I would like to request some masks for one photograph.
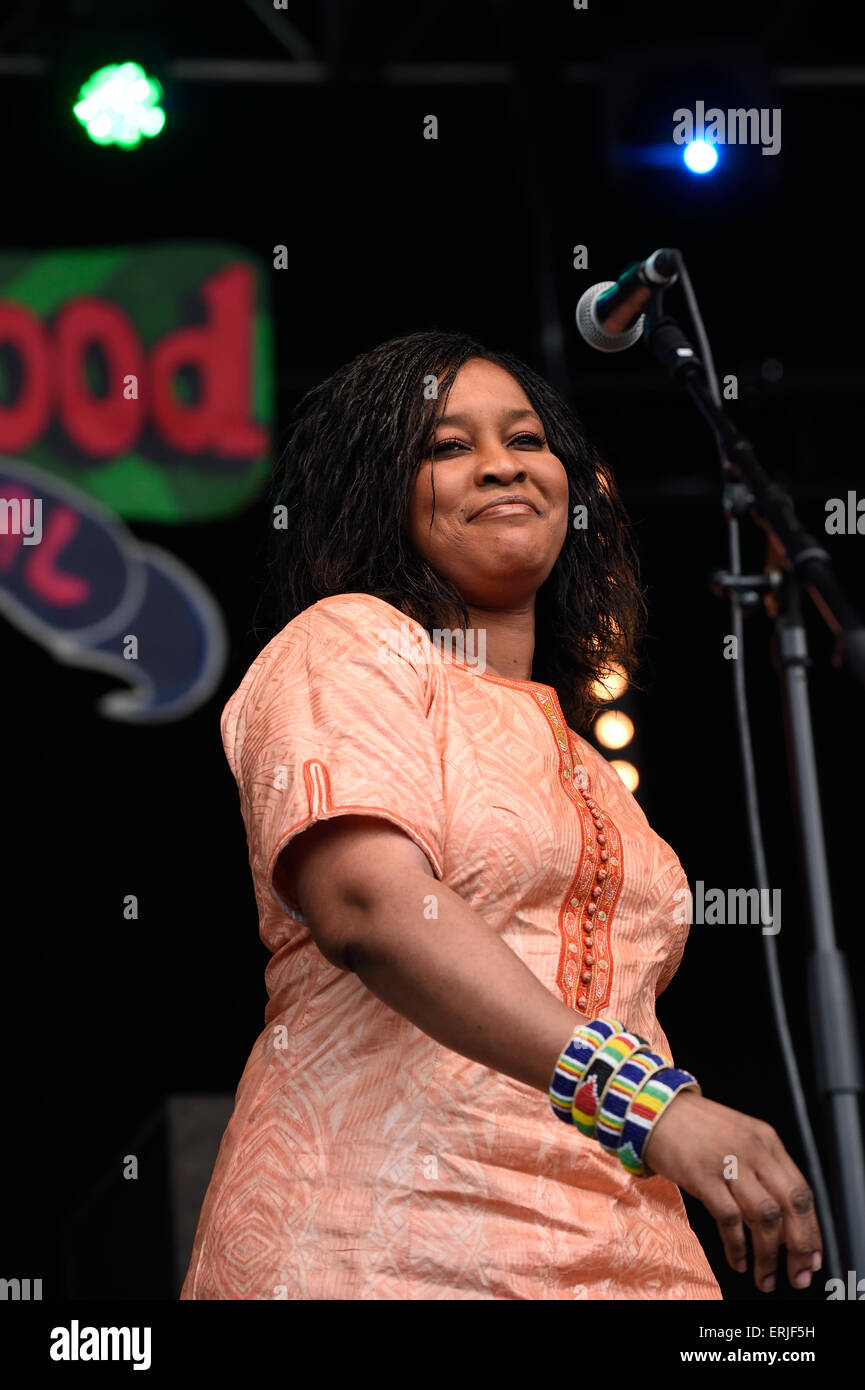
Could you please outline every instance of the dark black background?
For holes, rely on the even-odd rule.
[[[825,500],[864,486],[860,162],[862,72],[844,85],[836,72],[864,62],[852,10],[822,3],[696,6],[545,3],[317,4],[293,8],[292,19],[330,75],[325,83],[195,80],[170,73],[178,59],[290,60],[272,8],[191,3],[13,5],[0,25],[0,59],[38,55],[44,67],[32,76],[0,66],[4,121],[2,250],[140,243],[187,237],[237,242],[271,262],[275,244],[288,245],[290,269],[271,272],[280,429],[300,392],[352,356],[394,335],[432,326],[471,331],[490,346],[512,350],[570,391],[591,435],[615,472],[636,525],[652,617],[641,693],[637,698],[643,805],[654,828],[676,848],[691,881],[739,886],[752,882],[727,661],[720,657],[730,615],[706,582],[727,556],[713,440],[688,399],[676,393],[642,348],[604,359],[579,340],[572,316],[582,290],[665,244],[683,248],[721,373],[737,373],[741,398],[730,407],[767,468],[787,482],[804,522],[827,544],[847,593],[864,609],[863,536],[824,537]],[[176,553],[214,593],[230,626],[231,660],[215,698],[183,722],[150,730],[107,722],[94,712],[108,679],[60,664],[3,621],[8,1086],[5,1272],[29,1270],[53,1297],[173,1297],[164,1179],[157,1140],[139,1137],[167,1094],[233,1091],[264,1017],[264,964],[236,790],[219,743],[219,713],[262,644],[251,631],[267,519],[262,502],[224,523],[176,527],[133,524],[136,535]],[[658,1009],[679,1061],[699,1075],[705,1095],[773,1122],[796,1162],[803,1163],[769,1010],[760,931],[693,926],[683,964]],[[760,615],[747,621],[748,678],[771,882],[784,893],[780,949],[791,1023],[823,1158],[827,1157],[825,1114],[815,1095],[807,1012],[807,935],[768,622]],[[832,637],[810,607],[813,708],[837,926],[861,1000],[862,691],[831,663]],[[684,107],[716,89],[725,107],[725,62],[784,112],[780,155],[732,149],[724,172],[705,180],[628,163],[621,150],[671,125],[670,89]],[[68,113],[79,84],[101,63],[134,57],[164,80],[168,121],[161,136],[132,153],[94,147]],[[394,82],[388,64],[512,64],[510,81]],[[749,1278],[728,1271],[713,1221],[689,1198],[688,1211],[728,1298],[760,1298]],[[118,1200],[100,1180],[139,1150],[149,1159]],[[762,535],[745,522],[746,561],[762,568]],[[545,351],[544,323],[561,333],[562,357]],[[122,899],[136,892],[140,920],[123,920]],[[589,270],[573,270],[574,245],[588,246]],[[423,139],[423,118],[438,115],[439,140]],[[760,372],[767,358],[784,364],[778,382]],[[792,1297],[782,1274],[777,1297]]]

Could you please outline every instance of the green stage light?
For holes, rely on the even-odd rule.
[[[144,136],[152,137],[160,133],[165,121],[165,114],[158,104],[163,90],[158,80],[148,76],[140,65],[134,62],[107,65],[96,72],[81,86],[73,111],[93,141],[101,145],[115,144],[125,148],[135,148]]]

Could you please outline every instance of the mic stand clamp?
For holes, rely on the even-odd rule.
[[[760,606],[762,593],[776,593],[782,588],[783,576],[780,571],[774,570],[758,575],[748,575],[734,574],[725,570],[714,570],[711,575],[709,587],[711,592],[718,597],[732,597],[737,594],[742,609],[749,610]]]

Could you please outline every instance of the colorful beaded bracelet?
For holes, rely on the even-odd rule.
[[[614,1035],[624,1032],[624,1026],[616,1020],[598,1018],[577,1028],[559,1058],[552,1078],[549,1093],[553,1111],[567,1125],[573,1124],[572,1105],[575,1090],[599,1048]]]
[[[671,1066],[670,1060],[650,1051],[646,1041],[629,1032],[617,1020],[598,1018],[577,1028],[559,1058],[549,1090],[553,1110],[564,1123],[574,1124],[586,1135],[597,1138],[606,1151],[614,1153],[633,1176],[647,1175],[642,1156],[648,1136],[661,1114],[679,1090],[688,1089],[703,1093],[694,1075]],[[579,1097],[577,1091],[583,1081],[590,1083],[591,1092]],[[594,1124],[591,1110],[580,1108],[595,1102]],[[621,1037],[617,1062],[614,1043]]]
[[[661,1114],[675,1095],[681,1090],[691,1089],[701,1096],[701,1088],[692,1074],[670,1066],[658,1072],[643,1084],[628,1106],[617,1155],[624,1167],[635,1176],[645,1176],[645,1168],[642,1156],[648,1136]]]
[[[643,1084],[659,1071],[672,1066],[671,1059],[644,1048],[633,1053],[622,1065],[611,1079],[599,1108],[595,1136],[603,1149],[615,1155],[620,1145],[626,1113],[629,1105]]]
[[[649,1047],[646,1039],[634,1033],[624,1031],[611,1038],[598,1049],[575,1090],[572,1105],[572,1120],[579,1132],[589,1138],[595,1138],[598,1115],[609,1085],[622,1065],[640,1048]]]

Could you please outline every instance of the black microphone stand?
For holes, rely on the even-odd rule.
[[[833,1149],[834,1204],[841,1226],[837,1241],[821,1215],[830,1266],[844,1256],[845,1265],[830,1272],[843,1279],[845,1269],[865,1277],[865,1168],[860,1099],[865,1090],[854,1001],[845,957],[836,942],[807,683],[808,652],[800,592],[803,585],[838,638],[839,657],[865,687],[865,627],[832,573],[830,556],[801,525],[788,492],[764,472],[749,441],[741,435],[711,391],[705,367],[676,320],[665,313],[660,289],[647,307],[644,341],[675,382],[687,390],[714,432],[722,460],[723,500],[731,531],[730,570],[716,572],[716,591],[728,594],[738,616],[740,603],[757,604],[762,591],[774,600],[776,648],[797,832],[805,873],[807,910],[812,942],[809,976],[810,1023],[819,1095],[828,1108]],[[739,569],[736,518],[748,511],[769,534],[776,555],[785,565],[758,576],[743,576]],[[766,878],[757,817],[756,853],[758,878]],[[747,782],[750,749],[742,748]],[[778,982],[776,956],[769,956]]]

